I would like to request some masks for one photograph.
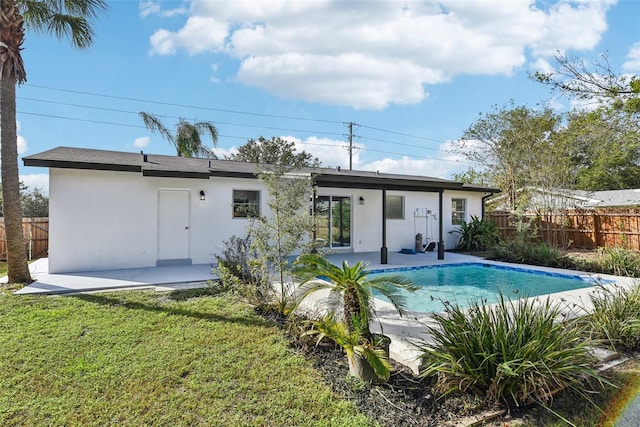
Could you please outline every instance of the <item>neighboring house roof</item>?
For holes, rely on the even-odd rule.
[[[226,160],[208,159],[149,154],[134,153],[67,147],[59,147],[44,152],[23,157],[24,166],[94,170],[137,172],[145,176],[191,178],[207,179],[214,176],[225,177],[255,178],[260,168],[258,164]],[[325,187],[379,189],[417,191],[437,191],[441,189],[495,193],[500,191],[493,188],[466,184],[438,178],[415,175],[388,174],[375,172],[346,170],[338,168],[302,168],[299,172],[313,174],[317,185]]]
[[[609,190],[599,191],[572,190],[566,189],[554,189],[550,190],[534,187],[526,187],[518,190],[518,193],[525,191],[531,195],[535,195],[529,201],[529,208],[534,209],[540,207],[544,204],[552,204],[557,207],[570,209],[627,207],[640,206],[640,189]],[[505,194],[501,194],[490,199],[488,203],[494,203],[499,209],[503,201],[507,199]]]
[[[590,207],[623,207],[640,206],[640,189],[627,189],[623,190],[612,190],[588,192],[591,201],[584,205]]]

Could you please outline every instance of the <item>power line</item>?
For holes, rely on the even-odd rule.
[[[22,111],[17,111],[18,114],[30,115],[35,116],[83,122],[109,125],[127,127],[131,128],[146,129],[144,126],[96,120],[55,115]],[[400,153],[389,151],[380,150],[364,147],[358,147],[363,150],[367,151],[385,154],[404,156],[417,159],[432,160],[451,162],[456,163],[475,164],[475,163],[458,160],[452,160],[433,157],[409,155],[405,153]],[[245,136],[241,136],[220,134],[219,136],[227,138],[247,140],[251,138]],[[304,145],[317,146],[336,147],[336,144],[325,144],[321,143],[305,142]],[[348,148],[348,146],[344,146],[344,148]]]
[[[426,147],[419,145],[414,144],[402,143],[394,141],[374,138],[363,136],[362,138],[366,140],[381,142],[384,142],[392,144],[397,145],[412,147],[421,149],[447,153],[448,151],[446,150],[434,148]]]
[[[369,137],[363,137],[353,134],[353,126],[362,126],[353,122],[343,124],[351,127],[348,134],[340,134],[335,132],[331,132],[315,130],[288,128],[229,122],[214,120],[214,124],[219,124],[252,128],[294,132],[300,132],[334,136],[345,136],[349,138],[349,145],[348,149],[350,160],[354,152],[361,148],[353,146],[353,138],[359,139],[363,138],[369,141],[374,141],[427,150],[447,153],[447,150],[427,147],[420,145],[401,142],[384,139]],[[71,103],[27,97],[18,97],[18,99],[23,100],[51,104],[90,109],[95,110],[139,115],[139,112],[112,108],[94,106],[83,104]],[[158,117],[178,120],[182,118],[176,116],[164,115],[158,114]],[[369,128],[368,126],[363,126]]]
[[[293,116],[269,114],[208,107],[151,100],[146,99],[112,95],[70,89],[58,88],[40,85],[24,84],[24,86],[62,92],[79,94],[107,98],[149,103],[154,104],[205,110],[234,114],[248,115],[253,116],[285,119],[323,123],[336,124],[345,124],[341,121],[322,119],[316,119]],[[360,127],[386,133],[412,138],[435,142],[444,143],[448,141],[400,132],[367,125],[359,124]],[[385,142],[393,142],[387,140],[379,139],[376,141]],[[421,147],[409,144],[405,144],[408,146]],[[324,133],[326,134],[337,135],[333,133]],[[394,142],[398,145],[403,143]],[[372,141],[377,139],[370,138]],[[303,132],[309,132],[304,129]]]
[[[123,100],[141,102],[170,106],[197,109],[220,112],[255,116],[295,120],[326,123],[341,124],[343,122],[339,121],[320,119],[315,119],[291,116],[268,114],[264,113],[250,112],[199,106],[150,100],[120,96],[103,94],[76,90],[56,88],[38,85],[24,84],[24,86],[57,91],[71,93],[100,97]]]
[[[332,120],[316,119],[292,116],[270,114],[224,109],[158,101],[75,90],[50,87],[46,86],[25,84],[25,86],[42,89],[93,96],[107,98],[189,108],[226,113],[304,121],[322,123],[347,125],[349,129],[349,144],[346,148],[349,153],[349,160],[351,166],[354,151],[360,149],[386,154],[406,156],[407,154],[362,147],[353,147],[353,137],[361,138],[353,133],[353,126],[355,126],[400,136],[436,142],[447,142],[441,140],[370,126],[357,124],[353,122],[346,123]],[[298,132],[336,136],[340,136],[344,134],[316,130],[296,129],[228,122],[214,121],[214,123],[219,124],[293,132]],[[138,112],[113,108],[101,107],[80,104],[21,97],[18,99],[52,104],[129,114],[138,114]],[[134,125],[97,120],[75,118],[49,114],[43,114],[28,112],[20,112],[24,114],[101,124],[112,125],[144,129],[145,127],[138,125]],[[439,152],[448,153],[448,150],[426,147],[420,145],[377,138],[365,137],[367,140]],[[469,162],[421,156],[410,156],[408,157],[474,164]],[[310,145],[335,146],[331,144],[306,143]],[[179,119],[179,117],[164,115],[157,115],[161,117]],[[245,138],[231,135],[219,135],[229,138]]]
[[[59,102],[61,101],[53,101],[27,97],[18,97],[18,99],[23,100],[45,103],[57,105],[61,105],[74,107],[91,109],[96,110],[139,115],[140,112],[103,107],[99,107],[82,104]],[[221,124],[233,126],[238,126],[254,128],[259,128],[273,130],[277,130],[295,132],[302,132],[327,135],[336,136],[342,136],[339,133],[314,130],[297,129],[276,127],[228,122],[214,120],[214,124]],[[157,114],[156,117],[175,119],[180,121],[181,117]]]
[[[374,127],[365,125],[360,125],[364,128],[366,128],[382,132],[408,137],[430,141],[443,143],[444,142],[448,142],[448,141],[430,138],[409,134],[404,133],[390,130]]]

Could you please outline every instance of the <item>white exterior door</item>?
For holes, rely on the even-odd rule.
[[[180,263],[187,263],[190,261],[189,256],[189,235],[190,237],[189,207],[190,193],[186,190],[160,190],[158,194],[158,256],[159,264],[165,261]]]

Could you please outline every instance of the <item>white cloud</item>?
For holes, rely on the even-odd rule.
[[[235,146],[228,149],[218,147],[211,149],[214,153],[219,159],[223,159],[231,155],[234,155],[238,153],[238,150]]]
[[[640,73],[640,41],[635,43],[634,43],[626,56],[627,60],[622,66],[623,71],[629,73]]]
[[[139,137],[134,140],[133,145],[134,147],[139,148],[143,148],[147,147],[150,143],[150,138],[149,136],[145,136],[143,137]]]
[[[368,163],[362,159],[362,154],[366,153],[366,145],[361,143],[354,143],[354,151],[352,161],[353,170],[377,171],[384,173],[391,173],[417,175],[450,179],[452,174],[466,170],[470,165],[462,155],[453,152],[454,144],[450,142],[445,142],[438,147],[439,153],[437,158],[423,159],[404,156],[399,159],[385,158]],[[282,135],[281,139],[293,142],[297,152],[305,151],[320,160],[323,167],[330,167],[334,168],[339,166],[344,169],[348,169],[349,163],[348,143],[346,141],[312,136],[303,140],[290,135]],[[227,149],[217,147],[214,151],[219,159],[238,152],[236,146]]]
[[[462,172],[468,169],[472,165],[463,155],[455,151],[460,149],[460,143],[449,141],[441,144],[438,148],[438,154],[431,158],[416,158],[407,156],[403,156],[399,159],[386,158],[363,164],[361,170],[377,171],[385,173],[416,175],[448,179],[451,179],[452,174]],[[465,146],[470,147],[478,145],[473,141],[465,141]]]
[[[349,168],[349,160],[348,143],[343,140],[336,140],[328,138],[316,137],[315,136],[309,137],[304,140],[291,136],[282,136],[281,138],[295,143],[295,147],[298,152],[305,151],[311,154],[319,159],[324,167],[335,167],[339,166],[345,168]],[[352,159],[353,169],[360,169],[360,155],[361,151],[359,149],[364,147],[364,144],[354,143],[354,151]]]
[[[541,57],[536,60],[530,64],[530,68],[536,71],[543,73],[551,73],[555,72],[553,67],[546,58]]]
[[[24,153],[28,150],[27,141],[22,135],[18,134],[17,137],[17,151],[19,155]],[[16,120],[17,132],[20,132],[21,128],[20,122]]]
[[[47,197],[49,193],[49,174],[27,174],[25,175],[20,175],[19,180],[23,183],[30,188],[40,188]]]
[[[187,13],[187,9],[183,7],[180,7],[172,9],[162,9],[161,5],[159,1],[147,0],[143,0],[139,2],[139,13],[140,17],[144,18],[148,16],[153,14],[158,15],[165,17],[172,17],[177,15],[181,15]]]
[[[424,86],[446,82],[461,74],[486,75],[510,75],[527,62],[526,51],[534,54],[532,61],[542,65],[537,58],[547,56],[558,50],[584,50],[594,48],[607,28],[606,11],[616,0],[559,0],[551,5],[533,0],[499,0],[469,1],[447,0],[427,2],[380,0],[366,3],[337,0],[275,0],[268,2],[241,0],[214,2],[207,0],[194,0],[190,3],[189,16],[182,28],[175,31],[159,28],[151,37],[151,53],[169,55],[183,50],[191,55],[212,52],[229,55],[239,61],[237,80],[246,85],[259,88],[286,98],[366,109],[382,109],[391,104],[420,103],[428,94]]]
[[[220,67],[219,64],[212,64],[211,67],[212,76],[210,77],[210,81],[213,83],[219,83],[220,81],[220,77],[219,79],[216,75],[219,70]]]
[[[222,23],[211,17],[191,16],[187,21],[184,27],[177,32],[171,32],[163,29],[159,30],[151,36],[152,53],[162,55],[167,55],[176,53],[178,49],[184,49],[191,55],[197,54],[209,51],[213,52],[221,50],[224,46],[225,39],[228,33],[228,27],[226,23]]]
[[[618,0],[602,0],[576,1],[562,0],[551,6],[543,25],[539,28],[541,36],[531,44],[535,54],[548,56],[559,50],[591,50],[600,42],[602,35],[608,28],[606,14],[608,8],[615,4]]]
[[[23,136],[19,135],[17,135],[17,150],[19,155],[23,154],[24,153],[28,150],[27,141]]]

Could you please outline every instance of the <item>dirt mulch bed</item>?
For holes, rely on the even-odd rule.
[[[291,349],[309,359],[323,376],[325,381],[337,395],[353,403],[359,411],[384,427],[427,427],[466,426],[471,425],[471,420],[476,420],[486,415],[504,409],[500,407],[488,407],[482,399],[470,394],[454,393],[443,399],[437,399],[433,390],[431,380],[417,377],[412,371],[403,365],[392,362],[394,370],[388,382],[376,385],[365,383],[350,376],[346,357],[342,349],[329,341],[314,345],[314,341],[305,341],[290,333],[291,329],[287,328],[286,318],[277,314],[260,312],[263,317],[280,325],[289,337]],[[485,423],[473,424],[488,427],[497,427],[526,425],[545,426],[551,421],[556,422],[557,418],[544,409],[535,406],[528,407],[513,408],[500,416]],[[560,394],[553,403],[555,408],[570,412],[572,408],[583,408],[584,402],[578,397],[569,394]],[[607,397],[601,395],[601,402],[596,394],[593,399],[600,405],[607,405]],[[640,354],[629,355],[632,360],[640,360]]]
[[[487,408],[482,400],[473,395],[461,393],[449,395],[446,399],[437,399],[433,393],[430,380],[418,377],[408,368],[392,361],[393,371],[390,380],[383,384],[371,385],[350,376],[346,356],[341,348],[328,340],[316,345],[314,340],[305,341],[300,339],[293,334],[287,333],[286,318],[275,313],[258,312],[268,320],[279,324],[288,335],[292,349],[312,361],[317,370],[322,373],[326,382],[338,396],[354,403],[362,413],[385,427],[443,427],[469,416],[483,413]]]

